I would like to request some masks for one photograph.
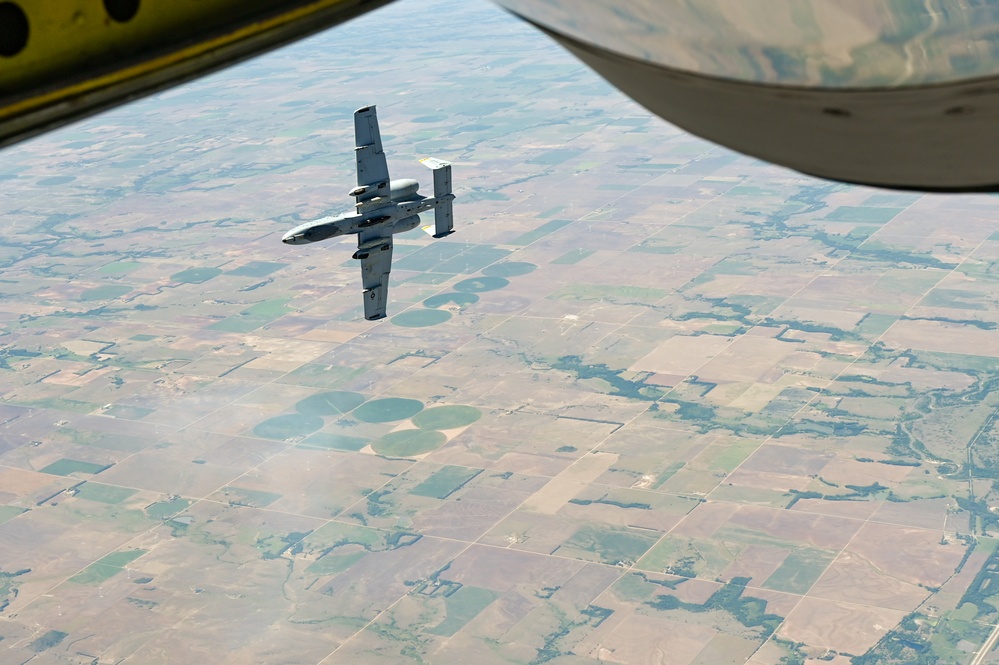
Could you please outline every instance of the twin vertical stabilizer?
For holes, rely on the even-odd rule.
[[[453,197],[451,187],[451,167],[450,163],[434,158],[423,158],[420,162],[433,170],[434,184],[434,198],[439,200],[435,205],[434,211],[435,217],[435,232],[432,237],[439,238],[451,234],[453,230]]]

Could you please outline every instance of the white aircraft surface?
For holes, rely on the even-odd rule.
[[[361,261],[365,319],[376,320],[386,317],[387,294],[393,244],[392,235],[413,229],[420,224],[419,213],[434,210],[436,239],[453,233],[453,222],[450,163],[432,158],[426,158],[420,161],[434,171],[434,197],[428,198],[418,194],[419,183],[412,179],[390,180],[385,156],[382,147],[375,106],[371,104],[354,112],[356,148],[357,186],[348,193],[356,198],[355,212],[317,219],[295,227],[283,236],[282,241],[287,244],[307,244],[347,234],[358,234],[358,248],[352,257]]]

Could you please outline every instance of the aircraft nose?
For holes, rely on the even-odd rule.
[[[304,234],[300,233],[296,234],[292,233],[288,233],[282,237],[282,242],[286,244],[301,244],[304,238]]]

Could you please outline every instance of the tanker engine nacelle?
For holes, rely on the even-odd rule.
[[[418,193],[419,183],[413,179],[397,179],[390,182],[390,199],[393,201],[407,201],[419,197]]]

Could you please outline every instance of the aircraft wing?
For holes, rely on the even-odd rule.
[[[356,110],[354,116],[356,151],[357,183],[360,193],[356,195],[358,203],[381,197],[385,197],[386,203],[389,199],[389,176],[386,159],[382,146],[376,112],[376,107],[372,105]]]
[[[393,242],[390,234],[384,237],[377,237],[366,239],[360,236],[358,249],[353,258],[361,260],[361,267],[365,318],[369,320],[376,320],[386,317],[388,282],[391,266]]]

